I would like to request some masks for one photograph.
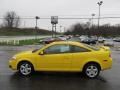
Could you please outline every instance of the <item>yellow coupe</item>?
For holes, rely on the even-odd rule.
[[[83,72],[86,76],[90,78],[94,78],[98,76],[101,70],[103,70],[110,69],[112,65],[112,59],[110,53],[110,49],[107,47],[103,47],[105,46],[98,48],[94,47],[89,45],[77,42],[65,41],[61,41],[59,42],[54,42],[50,44],[41,47],[41,48],[31,51],[26,51],[18,54],[12,57],[10,61],[9,59],[9,67],[14,70],[18,70],[20,73],[21,74],[26,76],[31,74],[35,71],[53,71],[74,72]]]

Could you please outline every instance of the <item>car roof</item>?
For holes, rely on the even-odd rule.
[[[47,47],[58,44],[68,44],[78,46],[86,48],[90,50],[94,50],[87,47],[82,43],[73,41],[56,41],[58,42],[53,42],[47,45]]]
[[[86,48],[90,50],[94,50],[93,49],[89,49],[91,48],[85,46],[83,43],[72,41],[56,41],[58,42],[53,42],[49,44],[46,45],[43,49],[44,49],[50,46],[60,44],[68,44],[78,46]]]

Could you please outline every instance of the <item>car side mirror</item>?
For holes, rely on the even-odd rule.
[[[38,54],[40,55],[44,55],[44,52],[42,51]]]

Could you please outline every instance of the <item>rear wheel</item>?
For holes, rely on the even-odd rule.
[[[100,69],[98,65],[93,63],[94,64],[90,63],[92,64],[88,64],[85,66],[83,71],[86,76],[90,78],[94,78],[98,76],[100,72]]]
[[[31,75],[32,74],[34,70],[33,65],[27,62],[22,62],[21,64],[20,62],[18,69],[20,74],[24,75],[25,76]]]

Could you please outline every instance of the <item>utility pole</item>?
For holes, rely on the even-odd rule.
[[[64,26],[64,34],[66,32],[66,28]]]
[[[26,21],[24,21],[24,29],[26,26]]]
[[[99,31],[100,21],[100,7],[103,3],[103,1],[100,1],[97,3],[99,7],[99,11],[98,20],[98,29]]]
[[[61,31],[62,27],[60,24],[60,34],[62,34],[62,29]]]
[[[38,19],[40,19],[37,15],[35,18],[36,22],[35,29],[35,39],[37,39],[37,34],[38,24],[37,26],[38,22],[37,24]]]
[[[92,29],[93,27],[93,22],[95,14],[93,12],[92,17]]]
[[[55,39],[56,37],[56,33],[57,35],[56,28],[56,23],[55,26]]]
[[[52,39],[54,36],[53,37],[54,33],[53,35],[54,30],[54,25],[52,23]]]

